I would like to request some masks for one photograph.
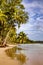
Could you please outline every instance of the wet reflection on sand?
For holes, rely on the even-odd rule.
[[[23,50],[23,49],[16,46],[10,49],[5,50],[5,51],[7,55],[8,56],[12,58],[13,59],[18,59],[16,60],[20,61],[21,65],[22,65],[26,62],[26,58],[25,54],[19,52],[22,50]]]
[[[23,48],[15,53],[18,53],[16,54],[21,53],[21,57],[20,55],[15,56],[18,57],[19,61],[21,59],[23,63],[24,61],[24,64],[22,65],[43,65],[43,44],[32,44],[28,45],[30,44],[27,44],[23,45],[18,45],[18,48]]]

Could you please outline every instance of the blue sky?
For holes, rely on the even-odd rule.
[[[18,31],[18,32],[23,31],[26,33],[29,38],[29,39],[34,40],[43,40],[43,0],[23,0],[22,4],[25,6],[25,10],[29,13],[29,19],[27,23],[22,25],[21,26],[19,30]]]

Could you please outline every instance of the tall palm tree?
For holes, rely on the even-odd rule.
[[[2,35],[4,32],[4,24],[6,23],[7,19],[7,15],[5,15],[3,11],[0,9],[0,37],[1,35],[3,40],[3,35]]]
[[[4,42],[3,42],[3,47],[6,44],[6,41],[12,28],[12,29],[14,28],[15,29],[15,25],[18,25],[18,27],[20,27],[20,24],[26,23],[28,19],[28,15],[27,12],[24,11],[24,7],[23,4],[21,4],[22,0],[0,0],[0,10],[1,12],[0,12],[0,19],[2,24],[3,24],[4,27],[3,28],[4,28],[4,30],[2,29],[5,32],[4,30],[5,30],[5,27],[7,29],[6,31],[7,31],[6,35],[5,35]],[[7,31],[8,30],[8,31]]]

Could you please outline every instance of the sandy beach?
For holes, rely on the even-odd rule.
[[[0,65],[20,65],[20,62],[16,59],[12,59],[6,55],[5,50],[11,48],[15,46],[11,45],[9,46],[11,47],[1,48],[0,49]]]
[[[30,44],[28,45],[27,43],[26,45],[22,45],[21,44],[20,49],[21,47],[25,49],[25,52],[24,50],[20,50],[20,52],[21,52],[27,56],[29,59],[26,61],[27,62],[22,65],[43,65],[43,44]],[[21,65],[20,61],[19,61],[16,59],[12,59],[6,55],[5,50],[8,49],[12,48],[16,45],[10,45],[9,47],[1,48],[0,49],[0,65]],[[26,51],[26,49],[27,49],[27,50]]]

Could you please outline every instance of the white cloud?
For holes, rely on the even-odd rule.
[[[29,18],[30,16],[29,22],[30,20],[29,25],[29,30],[28,30],[25,32],[29,34],[29,38],[32,39],[39,40],[43,40],[43,36],[42,38],[43,34],[43,4],[40,3],[39,5],[38,1],[36,2],[37,1],[30,3],[26,4],[25,2],[24,4],[26,8],[26,11],[30,12],[29,13]],[[39,7],[39,11],[38,9]],[[35,19],[34,20],[34,18],[35,18]]]
[[[32,3],[28,3],[22,2],[23,5],[24,3],[25,8],[37,7],[42,8],[43,8],[43,4],[39,3],[37,2],[39,1],[33,1]]]
[[[34,2],[28,3],[23,2],[24,5],[26,9],[25,9],[28,13],[29,11],[29,22],[25,24],[21,25],[20,29],[16,31],[19,31],[17,32],[23,31],[28,34],[30,34],[28,35],[32,38],[31,39],[33,38],[32,36],[34,36],[34,38],[36,37],[38,36],[39,38],[42,33],[43,35],[43,4],[42,4],[37,1],[32,1]],[[39,10],[36,9],[40,8],[39,9]]]
[[[43,16],[39,17],[38,16],[37,21],[39,21],[43,22]]]

